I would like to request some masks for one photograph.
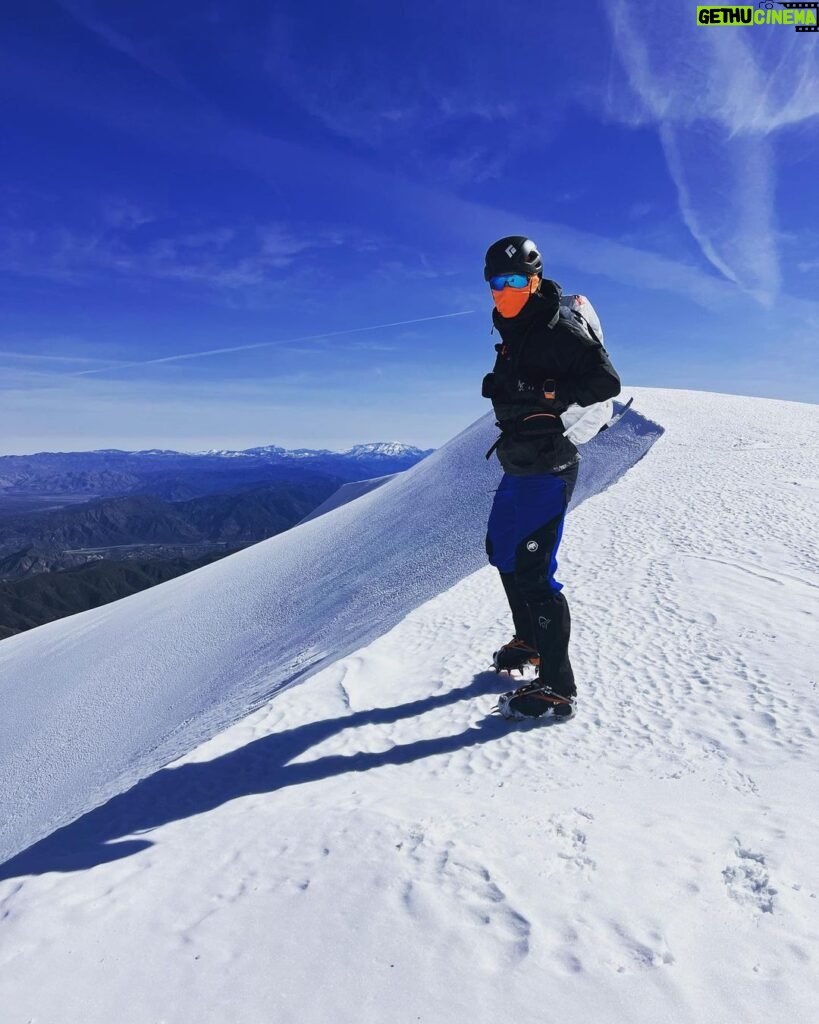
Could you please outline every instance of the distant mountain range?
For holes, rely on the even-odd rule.
[[[188,453],[167,450],[127,451],[107,450],[0,457],[0,515],[6,499],[28,495],[49,499],[140,494],[152,494],[165,500],[178,501],[203,495],[235,490],[275,480],[305,480],[305,474],[335,477],[342,481],[358,480],[408,469],[431,452],[394,442],[380,442],[354,446],[346,452],[306,449],[289,450],[273,445],[238,451],[229,450]]]
[[[327,501],[341,486],[406,470],[429,453],[396,442],[359,445],[343,453],[308,449],[289,451],[276,445],[240,451],[185,453],[158,450],[134,452],[113,450],[0,457],[0,638],[125,596],[289,529]]]

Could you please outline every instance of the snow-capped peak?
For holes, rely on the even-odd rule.
[[[321,458],[344,458],[363,459],[382,458],[405,459],[410,458],[418,460],[430,453],[416,447],[398,442],[374,442],[356,445],[345,451],[336,451],[329,449],[315,449],[303,447],[291,449],[272,444],[240,450],[216,449],[195,453],[200,456],[222,458],[251,457],[264,459],[287,460],[303,460]]]
[[[375,442],[356,445],[341,454],[355,458],[364,457],[389,457],[393,458],[404,457],[421,457],[426,453],[419,448],[397,442]]]

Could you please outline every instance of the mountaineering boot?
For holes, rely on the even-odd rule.
[[[550,690],[537,681],[501,695],[498,701],[497,712],[506,719],[513,720],[540,719],[547,716],[556,721],[567,721],[575,715],[575,701],[573,697],[565,697]]]
[[[512,640],[493,653],[493,666],[498,673],[505,671],[511,674],[514,670],[523,673],[524,667],[529,664],[537,666],[539,662],[538,651],[519,637],[515,635]]]
[[[540,660],[537,680],[501,695],[498,701],[497,711],[505,718],[514,720],[537,719],[547,716],[557,721],[567,721],[574,716],[576,689],[568,652],[571,625],[568,605],[561,592],[552,592],[546,599],[528,605],[535,633]]]

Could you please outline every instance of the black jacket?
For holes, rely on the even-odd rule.
[[[514,475],[528,475],[556,472],[579,461],[577,449],[564,435],[560,414],[571,404],[586,406],[615,397],[621,392],[620,380],[602,344],[591,336],[574,313],[559,306],[561,290],[553,281],[544,280],[540,289],[515,318],[503,318],[495,309],[492,320],[502,340],[496,347],[497,355],[494,370],[484,380],[484,396],[492,399],[501,435],[497,448],[498,456],[505,471]]]

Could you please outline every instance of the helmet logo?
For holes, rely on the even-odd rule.
[[[517,248],[511,243],[505,250],[506,255],[511,259],[513,255],[517,252]]]
[[[526,545],[527,550],[530,552],[534,552],[538,550],[539,544],[534,540],[530,540]]]

